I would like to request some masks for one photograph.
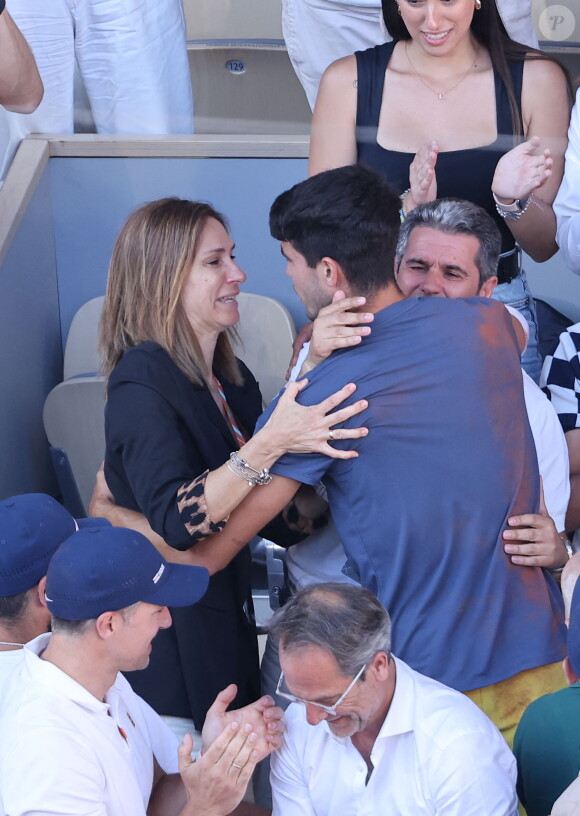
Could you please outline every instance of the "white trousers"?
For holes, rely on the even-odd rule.
[[[295,71],[306,93],[310,106],[314,107],[320,79],[325,69],[335,60],[386,41],[390,39],[382,24],[380,0],[286,0],[282,0],[282,26],[287,49]],[[531,16],[531,0],[498,0],[498,7],[510,36],[518,42],[537,47],[537,40]]]
[[[78,63],[98,133],[150,134],[193,133],[193,106],[190,75],[186,48],[185,23],[181,0],[7,0],[7,7],[28,42],[35,57],[45,88],[44,98],[37,110],[31,115],[16,114],[0,109],[0,179],[4,176],[19,143],[29,133],[65,133],[73,131],[73,91],[75,59]]]

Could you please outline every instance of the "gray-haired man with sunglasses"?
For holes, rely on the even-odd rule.
[[[279,642],[281,673],[277,694],[293,702],[285,714],[287,731],[282,749],[272,757],[273,816],[307,816],[403,814],[439,816],[514,816],[517,811],[514,758],[493,723],[464,695],[418,673],[390,653],[390,621],[387,613],[371,592],[356,586],[329,583],[312,585],[298,592],[274,617],[269,631]]]

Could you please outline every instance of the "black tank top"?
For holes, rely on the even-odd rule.
[[[498,136],[494,142],[486,146],[439,153],[436,168],[438,196],[466,199],[480,206],[490,214],[499,228],[502,236],[502,253],[513,249],[515,242],[512,234],[501,217],[497,213],[491,190],[491,184],[498,160],[515,145],[512,119],[506,85],[494,69],[497,127]],[[415,154],[388,150],[377,144],[377,134],[386,70],[396,43],[390,42],[356,53],[358,77],[357,102],[357,162],[380,173],[399,194],[409,187],[409,167]],[[509,66],[521,118],[521,94],[523,70],[523,62],[509,62]]]

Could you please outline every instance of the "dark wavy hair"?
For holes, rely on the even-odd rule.
[[[394,258],[400,223],[399,211],[400,199],[376,172],[359,165],[348,165],[319,173],[297,184],[277,197],[270,210],[270,232],[276,240],[289,242],[305,259],[309,267],[314,268],[324,256],[329,256],[339,263],[355,293],[368,297],[394,280]]]
[[[512,61],[523,61],[533,59],[539,59],[549,61],[558,65],[565,75],[568,90],[570,105],[573,101],[572,81],[568,70],[561,62],[551,55],[512,40],[507,31],[497,8],[495,0],[483,0],[480,9],[474,12],[470,30],[478,42],[488,50],[493,67],[498,73],[506,86],[512,119],[514,137],[524,137],[520,109],[515,94],[508,63]],[[382,0],[382,13],[385,25],[393,40],[410,40],[411,36],[400,14],[396,0]]]

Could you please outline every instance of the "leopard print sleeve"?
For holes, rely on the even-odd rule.
[[[194,542],[221,531],[225,527],[228,517],[217,522],[212,521],[207,509],[205,497],[205,483],[209,470],[206,471],[191,481],[183,484],[177,491],[177,508],[184,526]]]

